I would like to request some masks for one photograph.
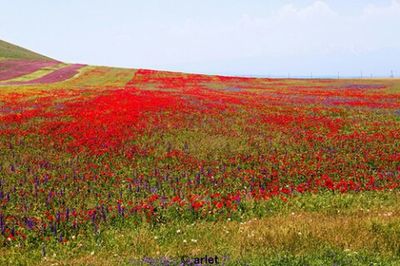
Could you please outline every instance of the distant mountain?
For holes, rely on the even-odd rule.
[[[0,57],[14,59],[35,60],[55,61],[57,61],[53,59],[26,49],[10,43],[0,40]]]

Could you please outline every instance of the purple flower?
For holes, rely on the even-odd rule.
[[[68,222],[69,219],[70,211],[68,207],[66,210],[66,219]]]
[[[2,235],[4,235],[6,227],[5,219],[4,218],[3,214],[0,213],[0,230]]]
[[[26,218],[25,221],[25,223],[28,229],[31,230],[34,228],[35,224],[35,222],[30,218]]]
[[[61,220],[61,216],[60,212],[57,212],[56,215],[56,222],[59,224]]]
[[[124,216],[124,208],[120,205],[122,204],[118,203],[118,214],[121,214],[119,215]]]

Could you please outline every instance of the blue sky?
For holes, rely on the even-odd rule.
[[[109,0],[28,1],[20,0],[6,1],[0,0],[0,38],[63,61],[125,67],[161,69],[190,72],[241,75],[252,75],[311,76],[326,75],[359,76],[362,72],[364,76],[388,76],[391,70],[400,76],[400,0],[354,0],[350,1],[334,0],[319,1],[311,0],[288,1],[242,0]]]

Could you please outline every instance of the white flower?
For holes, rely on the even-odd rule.
[[[179,229],[175,232],[179,234],[180,232],[181,234],[181,230]]]
[[[198,240],[194,239],[191,239],[191,242],[196,243],[197,243]]]

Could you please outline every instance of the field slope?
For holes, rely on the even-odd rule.
[[[0,265],[200,265],[198,259],[218,261],[220,265],[400,265],[400,100],[400,81],[395,79],[268,79],[202,75],[140,69],[130,69],[75,65],[71,64],[43,66],[40,59],[28,67],[26,59],[0,60],[4,81],[0,82]]]

